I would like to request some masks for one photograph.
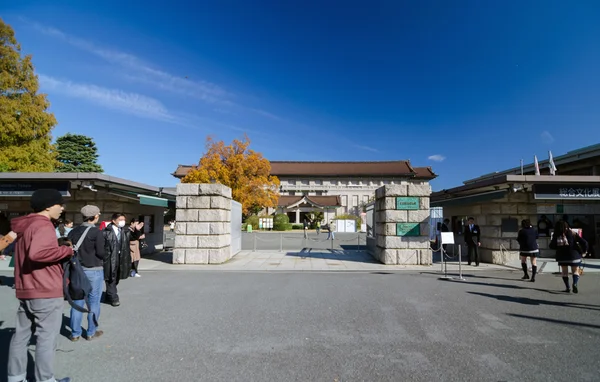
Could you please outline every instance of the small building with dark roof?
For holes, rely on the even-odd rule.
[[[62,218],[72,221],[77,225],[83,221],[80,211],[83,206],[89,204],[99,206],[101,213],[101,221],[109,221],[113,213],[124,213],[127,219],[138,218],[145,223],[146,240],[151,248],[161,249],[163,245],[163,231],[165,215],[169,209],[174,211],[175,207],[176,192],[172,189],[156,187],[98,173],[0,173],[0,211],[9,219],[27,214],[31,212],[29,201],[31,196],[36,189],[51,188],[61,191],[66,203]]]
[[[442,207],[444,216],[451,220],[451,229],[455,234],[455,243],[464,243],[462,236],[468,217],[474,217],[481,230],[481,241],[480,254],[482,261],[499,264],[505,264],[518,258],[520,249],[516,239],[522,220],[529,219],[540,235],[538,241],[541,257],[553,257],[555,252],[548,247],[554,224],[559,220],[565,220],[573,228],[581,229],[582,236],[591,244],[597,258],[600,254],[596,246],[600,241],[600,145],[593,145],[553,158],[556,169],[556,175],[550,175],[549,160],[539,161],[540,175],[535,175],[535,167],[533,163],[503,171],[484,175],[475,179],[465,181],[463,185],[435,192],[431,196],[431,207]]]

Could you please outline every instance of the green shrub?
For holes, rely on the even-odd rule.
[[[291,229],[296,230],[303,230],[304,227],[303,224],[292,224],[292,225]]]
[[[274,216],[273,225],[273,230],[278,231],[292,230],[292,226],[289,222],[289,217],[285,214],[277,214]]]
[[[243,225],[243,230],[246,230],[248,224],[251,224],[254,231],[259,229],[259,217],[255,215],[251,215],[250,217],[249,215]]]

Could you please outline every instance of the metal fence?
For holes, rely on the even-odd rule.
[[[253,232],[251,233],[243,233],[242,247],[244,250],[261,251],[298,251],[310,249],[315,250],[331,250],[335,249],[348,250],[366,250],[366,233],[334,233],[335,239],[327,238],[327,234],[323,233],[318,236],[309,234],[306,237],[301,234],[290,234],[289,232],[273,233],[267,233]]]
[[[231,255],[233,256],[241,251],[242,247],[242,204],[236,201],[232,200],[231,205],[231,227],[230,225],[231,233]]]

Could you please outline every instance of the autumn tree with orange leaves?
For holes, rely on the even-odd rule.
[[[245,136],[243,140],[236,139],[229,145],[225,145],[223,141],[214,141],[211,137],[207,137],[206,146],[206,152],[200,160],[198,167],[189,172],[182,180],[183,183],[220,183],[232,189],[232,198],[242,204],[242,211],[245,216],[259,213],[264,207],[277,207],[279,182],[278,178],[270,175],[271,167],[270,162],[259,153],[249,149],[250,143],[249,137]]]

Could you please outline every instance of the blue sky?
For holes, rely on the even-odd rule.
[[[272,160],[383,160],[410,159],[414,166],[430,166],[441,176],[433,182],[434,190],[456,186],[464,180],[519,165],[520,159],[546,158],[549,149],[556,157],[570,150],[600,142],[600,2],[591,1],[569,2],[559,1],[377,1],[363,2],[321,1],[218,1],[192,5],[176,1],[117,2],[21,1],[0,5],[1,17],[13,27],[25,53],[31,54],[44,91],[59,122],[54,137],[70,132],[92,136],[98,144],[101,162],[107,174],[159,186],[177,184],[170,174],[178,164],[196,163],[202,154],[206,135],[228,142],[248,132],[253,148]]]

